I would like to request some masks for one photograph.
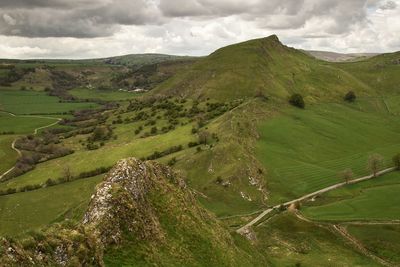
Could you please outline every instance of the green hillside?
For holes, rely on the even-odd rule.
[[[308,102],[314,102],[321,99],[333,99],[341,96],[350,89],[354,90],[360,94],[370,94],[374,91],[347,73],[331,64],[315,59],[300,51],[283,45],[275,35],[265,38],[257,39],[221,48],[205,58],[201,59],[190,68],[179,73],[156,88],[155,93],[166,93],[188,97],[216,98],[222,100],[252,97],[261,93],[279,100],[284,100],[293,93],[302,93]]]

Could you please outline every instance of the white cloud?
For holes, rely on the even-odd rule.
[[[378,0],[273,0],[269,1],[251,0],[245,2],[237,0],[146,0],[57,0],[50,3],[44,0],[34,0],[23,6],[24,0],[4,0],[7,5],[0,3],[0,9],[4,8],[0,13],[0,52],[0,58],[80,58],[101,57],[133,53],[164,53],[186,55],[205,55],[222,46],[254,38],[277,34],[284,43],[298,48],[328,50],[340,52],[378,52],[400,50],[400,40],[397,35],[400,30],[400,15],[399,0],[394,1]],[[44,10],[55,12],[40,16]],[[33,4],[36,8],[31,10]]]

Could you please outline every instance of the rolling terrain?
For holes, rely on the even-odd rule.
[[[283,45],[275,35],[222,48],[203,58],[183,58],[136,56],[121,58],[74,61],[4,61],[0,73],[8,84],[0,87],[0,175],[14,165],[18,171],[0,180],[0,234],[22,240],[6,244],[20,251],[21,260],[36,256],[33,248],[55,238],[57,245],[67,242],[73,252],[76,246],[72,233],[76,232],[78,239],[98,241],[83,248],[76,261],[86,260],[91,257],[108,266],[132,265],[249,266],[379,266],[383,263],[394,267],[398,262],[396,242],[400,242],[395,225],[366,224],[376,222],[392,222],[400,220],[397,203],[399,174],[394,172],[369,180],[339,188],[289,207],[280,204],[345,181],[340,173],[351,168],[352,180],[372,173],[368,165],[371,155],[380,154],[378,170],[393,167],[392,157],[400,152],[400,133],[399,53],[384,54],[349,62],[327,62],[313,57],[302,51]],[[123,211],[116,220],[141,217],[142,226],[157,224],[151,230],[163,242],[156,241],[141,228],[132,234],[130,226],[115,229],[116,233],[123,233],[115,244],[103,243],[102,236],[82,229],[82,216],[98,208],[102,186],[95,186],[103,179],[103,184],[112,183],[114,200],[110,205]],[[124,184],[111,177],[121,166],[121,158],[139,158],[145,163],[131,163],[135,171],[124,177],[127,182],[136,180],[135,173],[142,173],[140,166],[151,171],[152,192],[133,204],[125,197]],[[275,205],[271,212],[247,230],[244,237],[235,231]],[[179,173],[186,185],[170,181],[164,167],[155,161],[168,165]],[[294,94],[300,94],[306,103],[304,108],[295,107],[287,101]],[[55,248],[45,251],[48,264],[59,263],[52,252]],[[351,90],[357,96],[354,102],[345,101],[344,97]],[[372,228],[382,231],[382,237],[376,240],[370,232]],[[50,227],[42,241],[37,232]],[[66,233],[64,237],[54,234],[60,226]],[[143,183],[137,194],[142,195],[148,183]],[[12,147],[12,141],[22,153],[21,158]],[[153,214],[145,213],[146,207],[152,207]],[[58,196],[57,201],[49,201],[54,194]],[[0,250],[0,257],[9,257]],[[100,249],[104,244],[106,252]]]

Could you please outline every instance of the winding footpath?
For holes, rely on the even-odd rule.
[[[60,118],[43,116],[29,115],[17,115],[13,113],[5,111],[0,111],[1,112],[8,114],[11,116],[16,117],[26,117],[37,118],[57,120],[57,121],[47,125],[40,127],[34,129],[33,134],[36,135],[38,134],[38,131],[43,129],[48,128],[57,124],[63,119]],[[17,148],[15,146],[17,139],[17,138],[12,142],[11,147],[12,149],[17,152],[18,156],[20,157],[22,156],[22,152]],[[0,176],[0,181],[9,173],[15,169],[15,166],[14,166],[2,174]]]
[[[353,184],[364,181],[374,178],[374,175],[369,175],[362,177],[349,181],[348,183],[344,182],[338,183],[328,187],[319,190],[308,194],[293,200],[280,204],[276,205],[265,210],[262,213],[242,227],[235,231],[240,234],[245,235],[249,232],[251,227],[255,224],[261,220],[268,214],[277,209],[281,206],[290,206],[290,205],[316,196],[327,192],[344,186],[348,184]],[[378,176],[394,171],[396,167],[391,167],[378,172],[377,175]]]

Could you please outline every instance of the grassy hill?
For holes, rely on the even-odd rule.
[[[373,90],[344,71],[328,63],[316,59],[298,50],[283,45],[275,35],[265,38],[257,39],[221,48],[207,57],[199,60],[190,68],[179,73],[153,90],[157,93],[166,93],[188,97],[214,98],[222,100],[252,97],[260,93],[278,100],[285,100],[293,93],[300,93],[311,103],[321,99],[334,99],[342,95],[351,88],[360,94],[372,94]]]

